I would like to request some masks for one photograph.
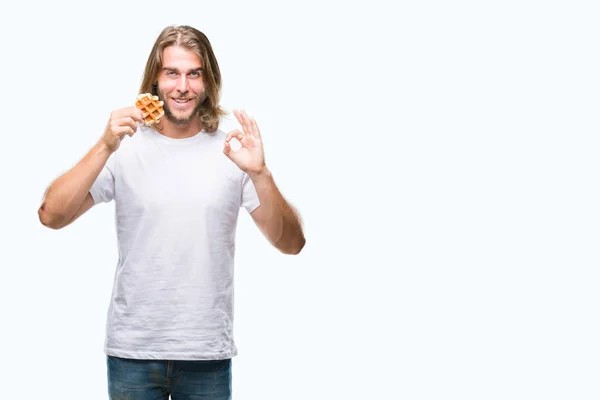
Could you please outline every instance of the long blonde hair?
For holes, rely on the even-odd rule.
[[[227,113],[220,108],[221,73],[210,42],[205,34],[190,26],[183,25],[179,26],[173,25],[165,28],[159,35],[147,60],[143,80],[138,93],[151,93],[157,96],[157,80],[163,66],[162,57],[164,49],[170,46],[180,46],[193,51],[201,58],[203,66],[202,75],[204,83],[206,98],[200,106],[199,115],[205,130],[210,133],[214,133],[218,128],[221,116]]]

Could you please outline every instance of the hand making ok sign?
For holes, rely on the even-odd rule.
[[[243,133],[238,129],[232,130],[226,135],[223,152],[229,158],[243,171],[249,174],[254,174],[259,173],[265,169],[265,165],[264,152],[260,132],[255,119],[248,116],[245,111],[233,110],[234,114],[242,127]],[[235,137],[241,144],[239,150],[233,151],[230,144],[231,139]]]

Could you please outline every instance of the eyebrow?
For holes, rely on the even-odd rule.
[[[170,67],[163,67],[163,70],[169,71],[173,71],[178,73],[180,72],[179,69]],[[199,68],[195,68],[188,71],[188,73],[202,71],[202,67],[197,67]]]

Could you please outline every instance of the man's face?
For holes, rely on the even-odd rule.
[[[165,112],[165,117],[172,122],[179,125],[184,125],[189,123],[193,118],[197,116],[198,110],[205,97],[205,91],[202,73],[202,62],[199,56],[195,52],[182,47],[174,46],[169,46],[163,50],[163,69],[159,72],[158,81],[158,96],[164,103],[163,107]]]

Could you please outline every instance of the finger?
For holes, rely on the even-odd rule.
[[[114,121],[114,124],[118,126],[130,126],[134,131],[137,129],[137,125],[135,120],[131,117],[124,117]]]
[[[146,113],[139,109],[135,107],[134,108],[134,112],[132,116],[133,119],[137,122],[143,123],[146,116]]]
[[[244,109],[241,114],[242,114],[242,118],[244,122],[244,124],[247,126],[248,132],[246,133],[252,136],[255,136],[255,132],[254,132],[252,124],[250,118]]]
[[[231,139],[234,138],[241,142],[244,137],[244,135],[240,130],[236,129],[231,131],[226,135],[225,142],[228,144]]]
[[[256,121],[253,116],[252,118],[251,116],[251,123],[255,137],[260,138],[261,138],[261,135]]]
[[[134,106],[130,106],[122,109],[116,110],[111,113],[111,119],[118,119],[126,117],[132,117],[135,121],[139,122],[143,122],[144,113],[139,109]]]
[[[229,156],[232,151],[232,149],[229,142],[227,140],[224,144],[224,146],[223,153],[229,157]]]
[[[143,123],[144,121],[144,117],[146,117],[146,113],[136,107],[132,107],[129,109],[129,113],[125,116],[127,116],[131,118],[136,122]]]
[[[246,120],[245,120],[242,112],[238,110],[234,110],[234,114],[235,114],[238,121],[242,127],[244,133],[247,134],[251,134],[249,131],[249,127],[247,124]]]
[[[113,130],[113,133],[117,135],[120,139],[121,138],[125,135],[129,135],[131,137],[136,132],[129,126],[120,126]]]
[[[252,123],[251,123],[247,113],[246,114],[246,110],[242,110],[241,114],[242,120],[243,122],[244,120],[244,126],[246,126],[247,131],[244,131],[247,135],[254,136],[253,128],[252,127]]]
[[[242,124],[242,120],[241,118],[240,111],[236,109],[234,109],[233,112],[237,120],[240,124]]]

